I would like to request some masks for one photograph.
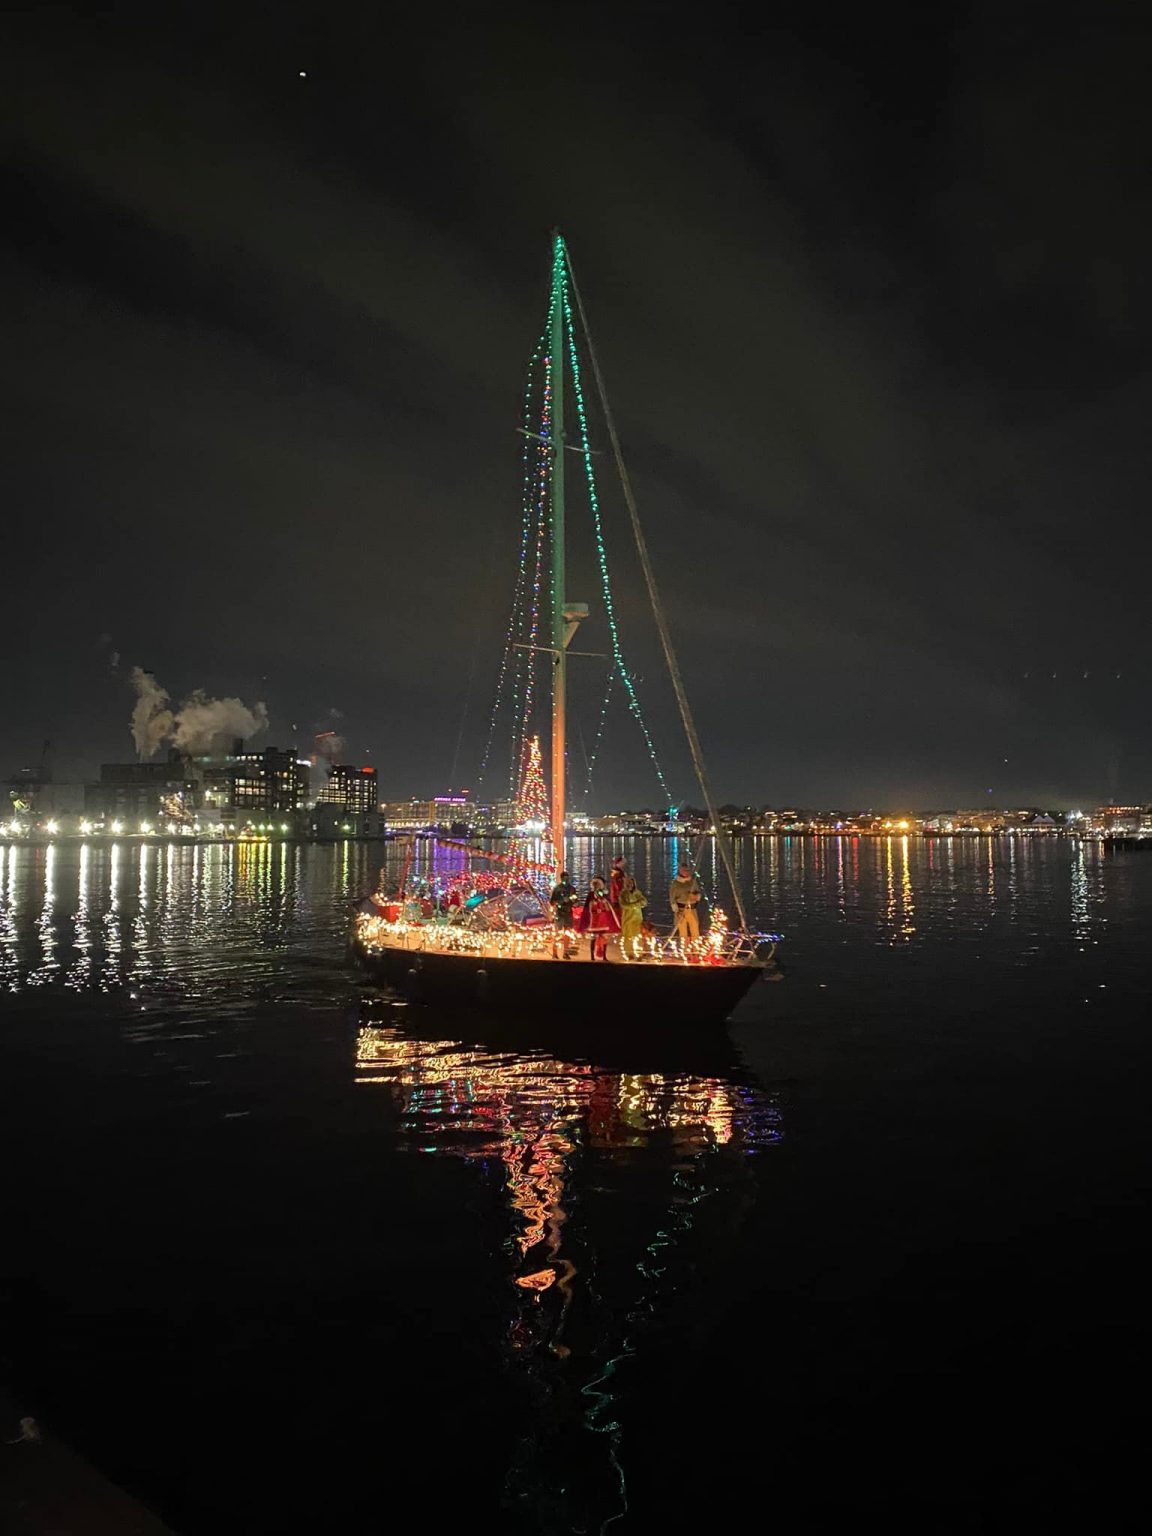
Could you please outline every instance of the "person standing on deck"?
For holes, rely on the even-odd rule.
[[[595,876],[584,900],[578,930],[590,936],[590,959],[607,961],[607,942],[610,936],[620,931],[620,921],[600,878]]]
[[[571,882],[569,872],[563,871],[558,882],[551,892],[549,903],[553,911],[557,928],[570,930],[573,926],[573,911],[576,895],[575,889]]]
[[[567,871],[563,871],[558,882],[551,892],[549,903],[552,909],[557,932],[554,940],[553,953],[557,958],[567,958],[571,952],[568,947],[570,941],[564,936],[575,927],[574,910],[576,892]]]
[[[617,856],[613,861],[610,877],[610,885],[609,894],[610,900],[618,915],[621,909],[621,895],[625,882],[628,877],[626,864],[623,856]]]
[[[637,959],[636,947],[640,938],[643,924],[643,910],[647,903],[646,895],[640,890],[634,877],[626,875],[620,895],[621,947],[626,959]]]
[[[674,918],[674,934],[684,942],[697,939],[699,935],[699,921],[696,910],[702,894],[696,878],[687,866],[683,865],[678,867],[677,876],[670,885],[669,896]]]

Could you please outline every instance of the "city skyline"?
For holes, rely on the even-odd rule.
[[[1099,783],[1076,793],[1035,785],[1032,792],[1006,793],[985,785],[982,793],[973,786],[929,798],[892,790],[870,795],[848,789],[841,794],[779,793],[766,790],[762,781],[759,791],[744,795],[732,795],[722,785],[717,792],[717,805],[761,810],[797,807],[816,814],[838,811],[846,815],[929,815],[948,810],[1029,808],[1066,811],[1081,806],[1146,803],[1152,796],[1148,787],[1128,796],[1108,794]],[[267,749],[288,751],[309,758],[318,790],[330,772],[371,771],[379,777],[380,802],[430,801],[438,797],[467,796],[473,805],[490,805],[513,798],[507,785],[494,785],[490,793],[477,793],[467,784],[395,784],[386,764],[374,759],[370,748],[358,755],[344,751],[346,740],[339,738],[341,762],[315,754],[321,733],[273,742],[271,730],[262,724],[253,738],[244,740],[244,747],[260,754]],[[106,761],[130,762],[134,754],[121,752],[118,758],[103,760],[57,754],[55,743],[45,740],[37,754],[25,761],[0,764],[0,784],[16,785],[23,774],[35,776],[45,764],[49,775],[58,783],[96,783]],[[649,794],[632,801],[614,800],[607,792],[582,795],[577,774],[577,791],[569,808],[573,816],[660,811],[661,796]],[[151,753],[134,755],[137,761],[161,762],[177,748],[157,746]],[[683,808],[702,804],[697,785],[676,799]],[[221,756],[226,750],[222,736],[211,753],[206,739],[201,745],[201,756]],[[239,705],[239,699],[203,702]]]
[[[371,839],[390,833],[454,832],[539,837],[548,834],[549,814],[538,739],[533,739],[519,791],[511,796],[481,797],[464,788],[437,795],[395,796],[373,766],[336,761],[345,743],[331,731],[315,737],[316,753],[309,759],[296,747],[257,746],[224,732],[246,712],[239,700],[215,701],[200,694],[173,713],[153,680],[137,679],[141,705],[133,721],[138,753],[130,762],[100,764],[99,777],[76,782],[57,780],[47,759],[8,777],[0,837],[19,841],[29,835],[242,835],[252,831],[325,838],[341,832]],[[725,829],[734,833],[924,833],[1042,831],[1094,836],[1122,832],[1145,836],[1152,828],[1152,805],[1147,796],[1127,804],[1083,800],[1079,806],[961,801],[951,806],[891,805],[766,800],[713,802],[714,814],[691,801],[656,801],[630,807],[568,806],[565,834],[652,835]]]
[[[896,47],[867,17],[834,28],[795,19],[745,62],[716,29],[692,42],[617,16],[612,53],[558,62],[555,77],[524,68],[540,14],[483,15],[446,30],[358,13],[326,40],[296,17],[231,19],[223,50],[210,22],[169,30],[131,3],[99,21],[34,11],[11,20],[8,301],[9,495],[18,511],[8,623],[31,641],[0,683],[0,772],[12,772],[51,739],[63,772],[122,756],[131,667],[149,668],[173,690],[264,704],[270,744],[336,728],[401,791],[475,779],[516,565],[519,392],[539,319],[548,229],[564,224],[600,342],[655,561],[719,794],[922,803],[1139,798],[1152,775],[1143,576],[1149,552],[1143,457],[1146,235],[1141,221],[1144,95],[1123,25],[1052,33],[991,13],[923,20]],[[673,791],[688,797],[693,782],[617,496],[603,509],[626,653]],[[639,731],[617,699],[597,775],[606,803],[640,803],[654,792]],[[572,667],[573,755],[595,730],[602,676],[592,661]],[[547,146],[524,126],[544,117],[555,93],[596,110],[568,113]],[[572,598],[596,600],[591,550],[570,566]],[[605,650],[604,616],[594,608],[580,644]],[[583,35],[586,13],[561,7],[555,24]]]

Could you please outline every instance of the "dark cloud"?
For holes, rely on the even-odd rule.
[[[1152,775],[1144,585],[1149,223],[1142,192],[1149,140],[1141,25],[1129,20],[1056,35],[977,9],[911,29],[766,23],[764,13],[719,7],[685,34],[645,7],[602,19],[595,8],[439,11],[423,26],[375,8],[288,9],[120,9],[97,25],[61,8],[14,18],[5,91],[7,245],[9,481],[16,512],[8,618],[29,659],[5,675],[0,748],[14,763],[49,735],[76,769],[127,748],[128,689],[78,636],[112,634],[175,688],[267,699],[273,739],[340,700],[350,751],[373,751],[389,794],[437,790],[451,773],[465,703],[476,758],[511,588],[519,473],[515,434],[523,367],[542,318],[548,228],[568,230],[719,787],[731,798],[876,801],[1147,794]],[[605,499],[625,638],[675,783],[689,795],[688,769],[617,497]],[[621,711],[596,767],[607,802],[655,797],[636,729]],[[602,677],[594,664],[573,685],[591,735]],[[591,548],[573,554],[573,595],[597,597]]]

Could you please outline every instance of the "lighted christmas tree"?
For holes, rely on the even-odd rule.
[[[539,736],[532,736],[526,744],[518,798],[519,824],[538,824],[542,830],[548,824],[548,800],[542,765],[542,759]]]

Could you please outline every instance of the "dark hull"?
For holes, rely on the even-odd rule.
[[[488,1056],[543,1056],[562,1062],[591,1064],[601,1071],[722,1078],[732,1082],[745,1080],[742,1053],[725,1026],[659,1028],[656,1021],[647,1019],[638,1025],[628,1018],[603,1013],[588,1021],[564,1014],[541,1017],[531,1010],[510,1008],[502,1011],[465,1006],[409,1004],[397,998],[389,987],[380,996],[365,998],[360,1018],[363,1025],[397,1031],[406,1038],[442,1048],[471,1050]]]
[[[410,1002],[476,1008],[505,1019],[577,1021],[592,1034],[601,1023],[617,1031],[624,1017],[632,1030],[721,1030],[738,1003],[763,975],[762,966],[663,966],[574,959],[562,962],[509,959],[482,960],[472,956],[409,951],[399,947],[367,950],[354,944],[358,958],[372,978],[395,989]]]

